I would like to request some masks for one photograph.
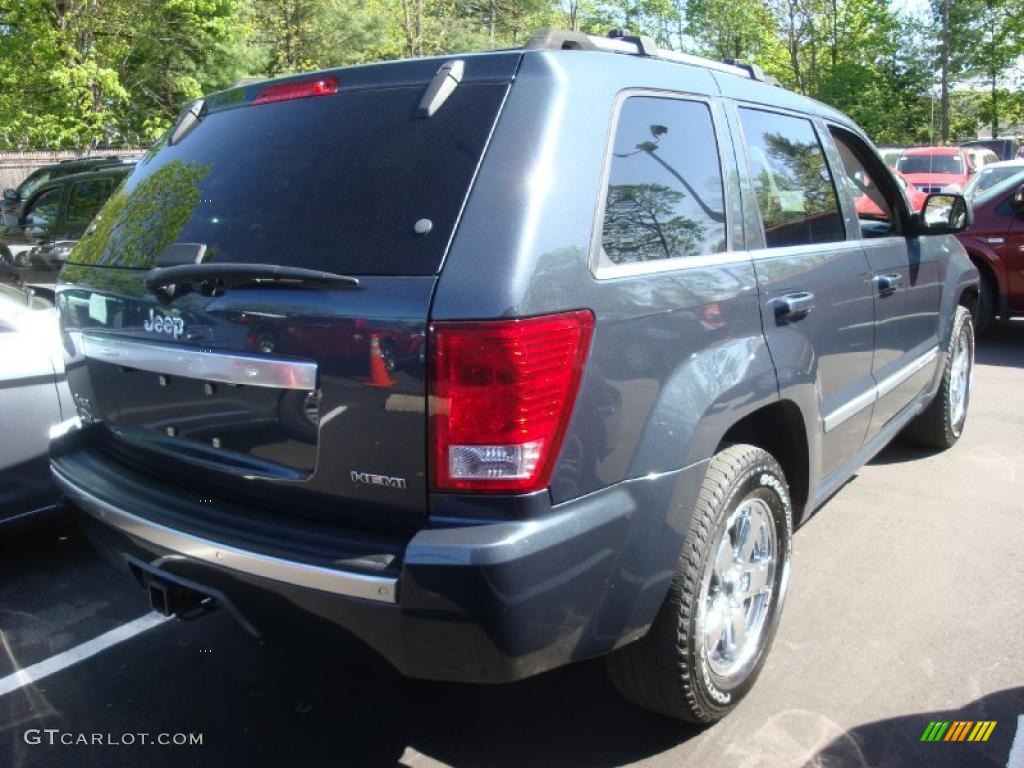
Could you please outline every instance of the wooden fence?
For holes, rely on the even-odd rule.
[[[42,166],[70,159],[90,157],[100,157],[113,155],[137,157],[142,155],[145,150],[135,149],[122,149],[114,148],[94,151],[89,153],[78,153],[71,151],[6,152],[0,152],[0,190],[16,187],[29,173]]]

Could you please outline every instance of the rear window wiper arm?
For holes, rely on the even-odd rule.
[[[229,285],[272,283],[282,282],[327,287],[359,287],[359,278],[329,272],[282,265],[235,263],[205,263],[201,264],[188,264],[150,269],[146,275],[145,284],[150,291],[168,296],[174,295],[181,286],[198,283],[201,293],[219,294]]]

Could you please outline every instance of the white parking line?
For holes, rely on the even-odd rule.
[[[1006,768],[1024,768],[1024,714],[1018,716],[1017,727],[1014,739],[1009,752]]]
[[[0,697],[56,673],[165,622],[170,618],[154,612],[141,617],[109,631],[95,638],[35,664],[28,666],[0,679]]]

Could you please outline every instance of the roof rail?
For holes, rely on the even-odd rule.
[[[611,31],[608,37],[601,37],[570,30],[540,29],[532,35],[524,48],[538,50],[582,50],[599,51],[646,57],[707,68],[759,81],[773,82],[774,78],[765,75],[762,69],[756,65],[731,59],[721,62],[702,57],[659,48],[652,38],[644,36],[630,36],[617,29]]]

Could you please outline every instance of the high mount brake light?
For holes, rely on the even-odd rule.
[[[331,76],[307,80],[270,85],[262,88],[251,104],[257,105],[324,95],[329,95],[337,93],[339,88],[339,83],[336,77]]]
[[[437,491],[527,493],[547,487],[571,416],[588,352],[593,326],[593,315],[586,310],[517,320],[469,322],[437,322],[430,327],[431,375],[430,411],[432,455],[432,488]]]

